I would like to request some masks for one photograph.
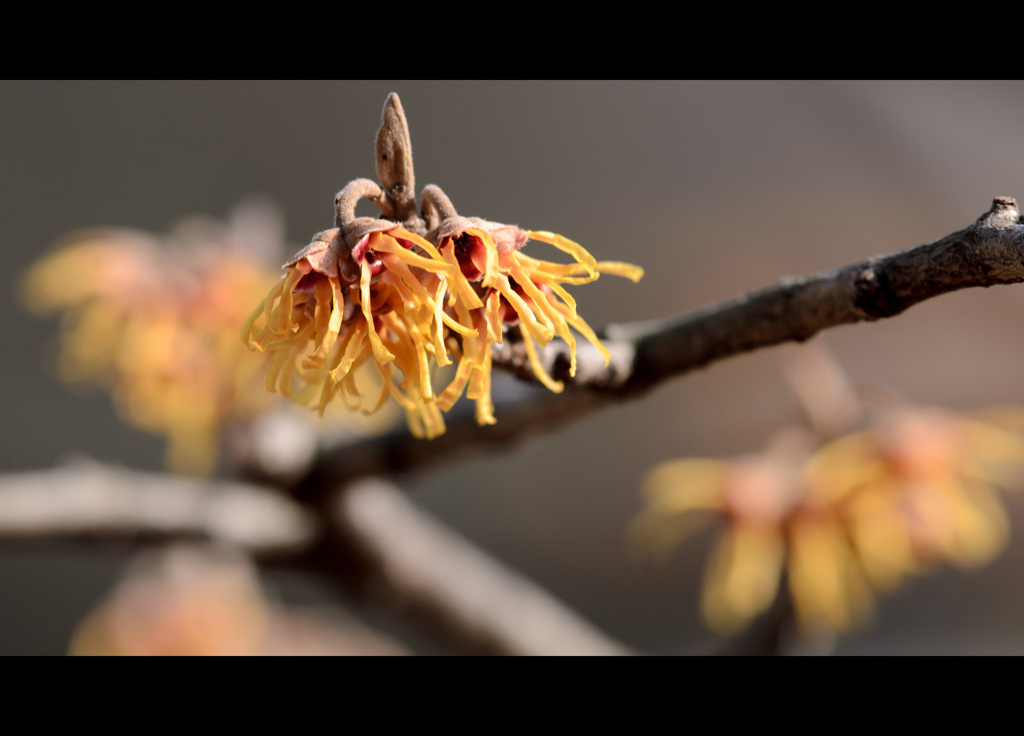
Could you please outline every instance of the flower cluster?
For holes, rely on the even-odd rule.
[[[640,548],[663,555],[698,527],[717,518],[725,522],[726,530],[716,545],[703,582],[702,612],[709,625],[722,634],[736,633],[773,603],[784,571],[796,614],[805,631],[843,631],[864,620],[872,608],[873,591],[891,591],[904,577],[943,562],[975,566],[991,560],[1006,544],[1008,524],[995,489],[1018,486],[1024,469],[1024,437],[991,414],[983,420],[930,409],[901,407],[875,412],[868,429],[845,435],[816,450],[809,432],[784,433],[772,448],[760,455],[728,461],[689,459],[665,463],[652,470],[644,484],[648,505],[631,529],[632,539]]]
[[[242,338],[248,346],[272,353],[265,386],[322,412],[331,400],[339,397],[350,409],[372,414],[391,398],[406,411],[410,429],[417,437],[434,438],[446,431],[443,416],[463,394],[476,402],[476,420],[481,424],[495,423],[491,393],[491,345],[502,342],[504,329],[518,324],[530,365],[539,382],[556,392],[564,387],[545,372],[536,350],[558,336],[570,345],[572,377],[576,371],[575,329],[598,348],[608,363],[609,354],[580,315],[565,285],[589,283],[604,273],[639,280],[643,269],[620,262],[600,262],[571,240],[549,232],[528,231],[475,218],[460,217],[436,185],[423,189],[423,219],[413,214],[402,223],[354,216],[355,203],[364,196],[380,204],[385,212],[394,210],[385,191],[372,181],[361,179],[351,182],[336,198],[336,227],[315,235],[311,243],[284,265],[285,273],[243,325]],[[573,257],[571,264],[539,260],[520,252],[529,239],[547,243]],[[357,385],[354,371],[365,364],[375,367],[382,382],[374,395]],[[437,369],[458,362],[445,386],[438,386]]]

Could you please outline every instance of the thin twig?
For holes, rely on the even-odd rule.
[[[896,316],[917,303],[958,289],[1024,282],[1024,227],[1014,199],[996,198],[990,210],[969,227],[930,243],[864,260],[839,269],[798,277],[787,277],[772,285],[672,319],[609,326],[603,333],[613,358],[609,366],[592,359],[593,346],[581,346],[587,354],[575,378],[569,376],[567,345],[554,341],[544,349],[544,360],[560,381],[619,397],[641,393],[668,379],[725,358],[789,341],[805,341],[822,330],[835,326]],[[535,381],[524,352],[513,343],[495,353],[495,364],[513,369],[521,378]]]

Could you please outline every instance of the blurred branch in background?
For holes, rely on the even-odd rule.
[[[132,471],[91,462],[81,462],[50,470],[0,477],[0,543],[7,545],[62,542],[160,544],[185,540],[200,541],[237,550],[263,565],[315,571],[341,586],[348,594],[375,603],[432,632],[456,651],[480,654],[624,654],[625,650],[524,578],[506,568],[413,507],[401,491],[379,479],[344,489],[320,516],[271,489],[240,483],[193,479]]]
[[[530,581],[508,569],[412,505],[397,488],[379,479],[358,482],[337,495],[331,512],[336,527],[360,549],[372,568],[364,585],[374,598],[381,598],[439,634],[441,638],[478,653],[578,655],[615,655],[628,653],[627,648],[607,637]]]
[[[312,514],[272,489],[240,483],[148,473],[110,467],[91,461],[79,461],[52,469],[0,476],[0,538],[5,542],[37,543],[44,541],[102,543],[130,541],[137,543],[160,543],[186,538],[227,544],[258,558],[293,557],[316,540],[319,524]]]

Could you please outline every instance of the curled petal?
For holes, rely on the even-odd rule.
[[[790,539],[789,584],[798,616],[806,629],[824,629],[834,631],[845,631],[862,622],[872,610],[872,595],[843,532],[835,519],[806,519],[792,529]]]
[[[706,621],[716,631],[726,635],[736,633],[769,607],[777,594],[785,553],[785,544],[777,529],[769,527],[736,527],[726,532],[717,544],[706,572],[701,601],[702,610]]]

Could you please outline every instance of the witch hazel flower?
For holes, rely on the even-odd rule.
[[[570,327],[579,332],[601,352],[607,366],[611,357],[586,321],[577,312],[576,302],[563,285],[590,283],[603,273],[621,276],[636,282],[643,274],[641,267],[619,262],[599,262],[575,241],[547,231],[528,231],[509,225],[458,215],[447,196],[436,185],[428,185],[422,192],[424,217],[428,230],[427,237],[437,243],[437,249],[444,261],[452,267],[447,308],[460,326],[471,326],[477,333],[474,337],[463,333],[456,376],[442,394],[438,403],[446,412],[468,386],[467,397],[477,402],[476,420],[481,424],[495,423],[490,392],[491,345],[502,343],[504,327],[518,325],[531,368],[538,381],[554,392],[562,392],[565,384],[552,378],[542,366],[536,345],[545,346],[556,336],[566,341],[570,349],[570,377],[576,374],[576,342]],[[521,252],[530,239],[547,243],[572,256],[574,263],[564,264],[536,259]]]
[[[843,513],[846,498],[833,487],[807,483],[806,468],[813,455],[814,438],[803,428],[784,429],[765,452],[728,460],[685,458],[659,464],[648,473],[643,488],[648,505],[630,527],[630,540],[637,551],[663,558],[679,543],[716,520],[723,528],[706,568],[701,593],[701,611],[707,625],[721,635],[735,635],[770,607],[786,582],[798,622],[804,631],[845,631],[868,619],[875,599],[851,542]]]
[[[373,414],[391,397],[406,411],[412,433],[432,439],[445,431],[431,379],[432,366],[450,364],[444,342],[444,327],[469,332],[440,309],[452,268],[423,237],[388,220],[354,217],[355,203],[364,196],[379,201],[384,194],[373,181],[362,179],[351,182],[336,198],[336,228],[316,234],[308,245],[284,265],[285,273],[243,326],[243,339],[252,347],[273,353],[266,377],[266,388],[323,412],[329,400],[338,395],[350,409]],[[383,381],[376,397],[364,395],[356,384],[355,369],[372,360]]]
[[[351,409],[373,414],[390,398],[405,409],[411,431],[418,437],[435,438],[445,431],[443,416],[463,394],[476,402],[476,421],[482,425],[496,422],[491,394],[492,345],[501,344],[506,330],[518,327],[535,378],[554,392],[564,387],[544,370],[537,351],[558,336],[568,343],[571,355],[570,376],[576,373],[575,330],[596,346],[608,364],[610,355],[580,315],[566,285],[589,283],[604,273],[639,280],[643,269],[620,262],[600,262],[571,240],[547,231],[529,231],[476,218],[460,217],[440,188],[431,184],[422,191],[422,214],[417,214],[408,125],[397,96],[392,93],[385,104],[376,144],[378,184],[365,178],[353,181],[336,196],[335,228],[316,234],[311,243],[284,265],[285,273],[243,326],[242,338],[250,347],[272,353],[265,386],[323,413],[328,403],[337,396]],[[545,242],[572,256],[574,262],[561,264],[528,257],[520,251],[530,239]],[[356,382],[355,369],[371,363],[382,378],[379,389],[367,396]],[[355,205],[363,197],[375,202],[384,218],[355,217]],[[453,364],[457,360],[453,376],[441,392],[435,388],[435,369]]]

